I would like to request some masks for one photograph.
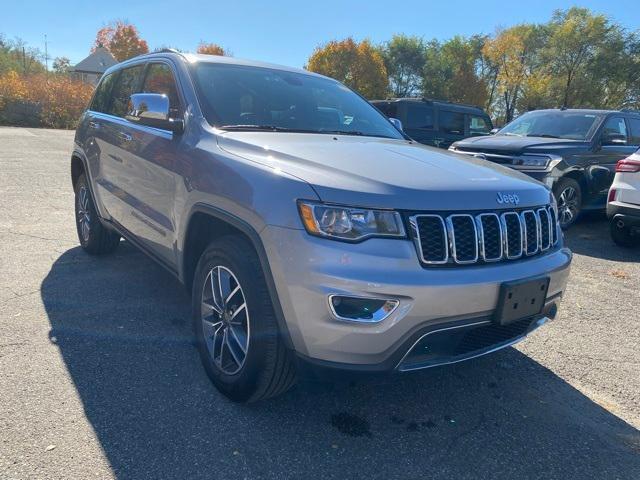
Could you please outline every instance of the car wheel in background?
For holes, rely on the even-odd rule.
[[[556,184],[553,190],[558,206],[558,220],[562,229],[567,229],[575,223],[580,214],[582,206],[582,193],[581,188],[578,182],[571,178],[561,178]]]
[[[628,226],[621,225],[618,220],[612,219],[610,221],[610,231],[612,239],[617,245],[626,248],[630,248],[640,246],[640,237],[633,234],[631,230]]]

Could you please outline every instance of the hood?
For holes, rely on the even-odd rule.
[[[402,140],[366,137],[266,132],[227,132],[218,136],[218,144],[223,150],[246,159],[258,162],[306,181],[313,187],[322,201],[352,205],[413,210],[453,210],[496,209],[502,207],[496,200],[498,192],[505,194],[517,194],[520,200],[519,206],[537,206],[549,203],[549,192],[542,184],[521,173],[489,162]]]
[[[545,153],[543,152],[552,153],[558,150],[573,149],[581,149],[586,148],[590,145],[589,142],[562,139],[539,137],[524,137],[498,134],[493,136],[474,137],[455,142],[454,146],[461,150],[488,153],[505,154],[507,153],[516,155],[528,152]]]

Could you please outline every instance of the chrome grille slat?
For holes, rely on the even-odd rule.
[[[525,256],[532,256],[547,251],[559,241],[559,234],[556,214],[551,205],[546,207],[517,211],[443,214],[432,213],[412,215],[409,220],[415,244],[422,263],[429,265],[489,263],[507,260],[515,260]]]
[[[446,221],[451,247],[451,255],[455,263],[462,264],[474,263],[478,261],[478,234],[474,217],[469,214],[454,214],[448,216]],[[457,241],[456,238],[456,231],[464,230],[465,228],[473,230],[473,239],[469,238],[469,235],[459,234]]]

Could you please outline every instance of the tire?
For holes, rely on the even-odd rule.
[[[293,354],[285,346],[280,334],[270,296],[259,260],[251,244],[240,236],[226,236],[211,243],[202,254],[195,271],[192,294],[193,324],[201,360],[207,374],[219,391],[230,399],[237,402],[253,402],[282,394],[295,383],[296,375]],[[226,304],[221,300],[227,296]]]
[[[74,187],[75,191],[75,211],[76,229],[81,247],[88,253],[92,255],[103,255],[111,253],[116,250],[120,242],[120,236],[102,224],[97,213],[85,174],[83,173],[79,177]]]
[[[640,236],[634,236],[632,233],[630,228],[625,226],[623,227],[619,227],[614,219],[610,219],[610,233],[613,241],[619,246],[625,248],[631,248],[636,247],[640,245]]]
[[[582,207],[582,192],[580,184],[575,180],[571,178],[561,178],[556,184],[553,189],[554,195],[558,204],[558,220],[562,229],[565,230],[569,228],[576,222],[580,215]]]

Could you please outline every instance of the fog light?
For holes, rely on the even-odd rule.
[[[364,297],[353,297],[334,295],[329,296],[329,305],[332,312],[335,317],[342,320],[373,323],[382,321],[386,318],[395,310],[399,303],[397,300],[380,299]]]

